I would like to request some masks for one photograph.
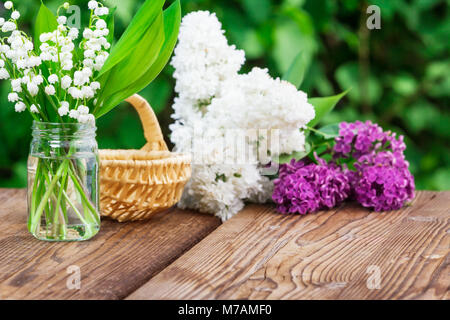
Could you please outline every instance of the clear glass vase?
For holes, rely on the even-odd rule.
[[[63,123],[53,123],[33,122],[32,139],[28,164],[28,229],[37,239],[49,241],[77,241],[88,240],[98,233],[100,226],[99,201],[99,167],[98,146],[95,138],[96,128],[93,124]]]

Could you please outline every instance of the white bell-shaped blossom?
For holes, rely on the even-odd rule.
[[[13,92],[9,94],[8,97],[8,101],[11,102],[17,102],[19,101],[19,97],[17,93],[15,92]]]
[[[9,77],[9,71],[8,73],[7,69],[3,68],[0,68],[0,80],[4,80],[9,79],[10,75]]]
[[[45,93],[50,96],[54,95],[56,92],[56,90],[54,86],[53,85],[49,85],[45,87]]]
[[[95,1],[92,0],[88,2],[88,7],[90,10],[94,10],[94,9],[98,8],[98,3],[99,2]]]
[[[65,16],[59,16],[57,19],[57,23],[61,25],[63,25],[67,23],[67,17]]]
[[[20,14],[19,11],[15,10],[17,11],[13,11],[11,14],[11,19],[16,20],[18,20],[20,18]]]
[[[13,8],[13,4],[12,1],[6,1],[4,4],[5,9],[9,10]]]
[[[48,77],[48,81],[50,84],[54,84],[58,82],[58,80],[59,80],[57,75],[56,74],[52,74]]]
[[[15,111],[19,113],[24,111],[26,110],[26,106],[23,102],[19,101],[21,102],[17,102],[15,105]]]
[[[69,103],[66,101],[62,101],[59,108],[58,107],[58,112],[60,116],[64,116],[68,114],[69,112]]]
[[[63,89],[67,89],[71,86],[72,82],[72,78],[69,76],[68,75],[64,76],[61,80],[61,86]]]
[[[39,113],[38,107],[34,104],[33,103],[30,107],[30,112],[35,113]]]

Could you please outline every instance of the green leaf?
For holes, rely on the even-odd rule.
[[[338,136],[339,136],[339,123],[335,123],[333,124],[327,125],[318,129],[322,134],[323,137],[328,140],[328,139],[332,139]]]
[[[286,73],[284,74],[283,79],[291,83],[297,87],[298,88],[300,87],[303,81],[308,65],[306,60],[302,52],[300,52],[296,57]]]
[[[327,114],[332,110],[341,99],[342,97],[346,95],[349,90],[347,90],[339,94],[328,97],[310,98],[309,103],[313,105],[315,109],[315,118],[310,122],[308,124],[309,127],[313,127],[317,125],[323,118]]]
[[[312,35],[300,31],[300,27],[296,22],[289,19],[285,19],[279,22],[270,37],[273,37],[274,41],[273,47],[272,56],[280,74],[284,74],[289,68],[292,62],[300,51],[302,52],[306,61],[311,61],[318,48],[318,44],[316,38]]]
[[[129,86],[139,80],[151,67],[158,57],[164,42],[164,27],[163,14],[161,10],[161,13],[138,44],[133,53],[123,60],[107,73],[107,77],[101,79],[100,83],[104,89],[100,94],[98,99],[100,103],[104,102],[100,110],[96,110],[95,115],[98,117],[108,112],[124,99],[130,96],[126,96],[117,102],[111,101],[110,97],[115,94],[120,93]]]
[[[291,154],[283,154],[278,157],[278,160],[274,160],[281,164],[289,163],[292,159],[300,160],[304,158],[310,154],[312,150],[312,149],[311,145],[307,142],[306,141],[305,147],[305,151],[301,152],[295,152]]]
[[[143,76],[123,90],[120,91],[107,98],[104,104],[106,108],[97,114],[100,118],[109,107],[113,107],[132,95],[142,90],[146,87],[156,78],[166,65],[170,58],[176,44],[181,20],[181,10],[180,1],[177,0],[168,8],[164,12],[164,26],[165,40],[158,57],[155,61]]]
[[[54,14],[41,2],[41,4],[36,20],[34,28],[34,36],[35,48],[39,48],[41,44],[40,37],[41,33],[46,33],[54,31],[58,25],[57,20]]]
[[[148,29],[158,17],[162,10],[165,0],[147,0],[141,7],[117,43],[111,51],[111,53],[100,72],[98,77],[100,77],[120,62],[130,55],[134,54],[136,47],[139,51],[139,45],[142,39],[148,31]]]

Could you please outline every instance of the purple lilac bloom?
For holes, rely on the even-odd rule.
[[[394,152],[384,151],[377,153],[373,153],[362,156],[355,164],[357,171],[347,175],[351,182],[353,192],[354,196],[359,203],[365,207],[372,208],[376,211],[381,211],[396,210],[402,208],[406,203],[411,201],[414,197],[414,179],[408,168],[409,164],[404,158],[402,152]]]
[[[357,160],[361,157],[376,151],[385,151],[389,150],[395,153],[401,153],[407,148],[403,140],[403,136],[397,138],[395,133],[389,131],[385,132],[383,130],[380,126],[369,121],[363,122],[357,121],[353,123],[341,122],[339,128],[339,136],[334,139],[336,143],[334,147],[335,155],[336,158],[343,157],[347,158],[352,157]]]
[[[294,159],[288,164],[284,164],[280,166],[280,171],[279,178],[274,181],[274,189],[272,197],[277,206],[278,210],[283,213],[297,213],[304,214],[326,208],[333,208],[347,198],[350,192],[350,184],[347,176],[343,173],[339,167],[333,164],[327,164],[324,160],[318,159],[319,164],[309,163],[303,160],[298,162]]]

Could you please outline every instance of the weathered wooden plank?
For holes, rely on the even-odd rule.
[[[26,229],[26,203],[24,190],[0,190],[0,299],[61,299],[65,298],[80,299],[120,299],[132,292],[190,248],[221,224],[218,218],[198,213],[174,209],[157,215],[148,222],[119,223],[112,221],[102,221],[101,232],[90,241],[74,243],[52,243],[35,240]],[[80,267],[81,279],[81,290],[69,290],[66,285],[70,275],[66,269],[73,265]]]
[[[362,208],[355,204],[348,204],[337,209],[304,216],[284,216],[276,213],[272,207],[251,205],[228,221],[168,267],[131,295],[127,299],[449,299],[450,272],[449,257],[450,233],[449,228],[450,206],[450,192],[419,192],[411,207],[395,212],[377,213]],[[381,282],[378,290],[376,278],[378,270]]]

